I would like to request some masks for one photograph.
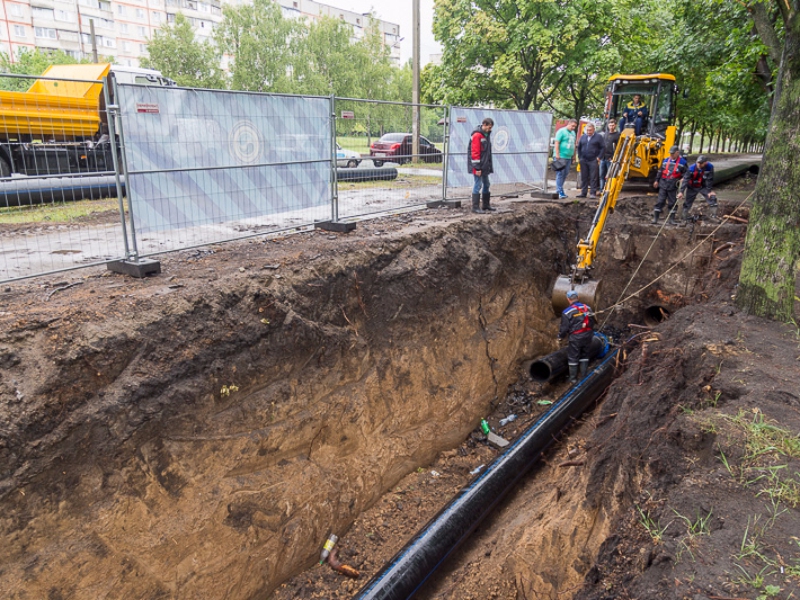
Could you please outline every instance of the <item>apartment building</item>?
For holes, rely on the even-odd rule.
[[[153,33],[167,23],[173,22],[177,13],[183,13],[191,23],[199,39],[210,39],[215,28],[222,18],[222,2],[217,0],[4,0],[0,4],[0,12],[3,22],[0,26],[0,51],[10,56],[13,61],[23,49],[61,50],[77,58],[90,57],[92,52],[90,33],[90,21],[94,22],[95,33],[98,55],[113,56],[118,64],[138,66],[140,57],[146,54],[146,46]],[[311,0],[277,0],[285,17],[312,20],[327,16],[342,19],[353,27],[353,40],[360,39],[369,23],[369,15],[339,9]],[[376,23],[395,64],[400,64],[399,25],[379,20]],[[243,0],[231,0],[230,4],[243,4]]]

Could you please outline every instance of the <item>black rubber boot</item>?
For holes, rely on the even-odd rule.
[[[569,369],[569,378],[568,382],[570,383],[574,383],[577,381],[578,365],[576,364],[570,364],[568,365]]]
[[[689,210],[684,206],[682,209],[680,217],[680,224],[681,226],[685,226],[689,221],[690,216],[689,214]]]
[[[480,209],[480,194],[472,193],[472,213],[482,214],[486,211]]]
[[[579,361],[579,377],[582,379],[587,375],[588,371],[588,359],[583,359]]]
[[[710,217],[713,222],[719,222],[720,220],[718,217],[718,205],[715,205],[710,207]]]
[[[667,225],[671,225],[672,226],[677,225],[675,218],[676,211],[674,207],[669,213],[669,217],[667,223]]]
[[[490,200],[491,196],[490,193],[482,193],[482,208],[484,212],[495,211],[497,209],[490,206]]]
[[[657,210],[653,210],[653,218],[651,222],[652,225],[657,225],[658,223],[661,211]]]

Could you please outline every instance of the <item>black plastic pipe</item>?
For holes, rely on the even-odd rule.
[[[455,551],[491,512],[551,444],[556,440],[557,434],[579,417],[606,389],[613,379],[617,350],[612,350],[598,366],[569,390],[534,424],[481,474],[472,481],[390,560],[383,570],[376,574],[361,590],[355,598],[359,600],[405,600],[410,599],[451,553]]]
[[[528,372],[530,376],[534,381],[542,383],[549,382],[566,373],[568,369],[567,348],[564,348],[529,363]],[[591,361],[598,358],[603,358],[609,349],[609,343],[607,338],[601,333],[595,332],[592,342],[589,349],[589,357]]]
[[[56,202],[90,199],[117,198],[116,181],[114,175],[94,175],[88,174],[83,176],[43,178],[29,178],[23,177],[0,180],[0,207],[12,207],[29,205],[48,204]],[[122,184],[123,194],[125,189],[123,180]]]

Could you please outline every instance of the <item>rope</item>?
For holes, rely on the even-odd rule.
[[[667,270],[663,272],[654,279],[639,289],[623,299],[625,293],[632,283],[663,230],[667,223],[667,220],[665,220],[647,251],[641,260],[627,284],[621,293],[620,298],[612,305],[604,310],[598,311],[594,314],[600,314],[608,312],[608,314],[603,321],[601,328],[607,323],[616,308],[623,305],[627,301],[637,296],[642,292],[665,276],[690,256],[707,241],[713,238],[714,234],[726,223],[724,216],[721,221],[717,226],[710,234],[682,257],[672,264]],[[751,199],[754,193],[753,191],[732,211],[735,212]]]

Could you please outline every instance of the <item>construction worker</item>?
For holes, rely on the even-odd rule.
[[[675,216],[675,209],[679,184],[687,169],[687,161],[682,157],[678,146],[672,146],[668,157],[664,159],[652,187],[659,189],[658,200],[654,208],[652,224],[657,224],[666,201],[669,213],[669,219],[667,224],[676,225]]]
[[[568,335],[568,348],[567,353],[569,372],[569,382],[574,383],[578,375],[579,367],[581,379],[587,374],[589,358],[588,353],[594,334],[595,317],[590,307],[578,301],[578,293],[574,290],[567,290],[566,295],[571,304],[562,313],[561,324],[558,336],[559,341]]]
[[[704,197],[709,206],[711,218],[716,219],[718,212],[718,206],[716,194],[712,190],[714,174],[714,168],[705,155],[699,155],[695,163],[689,167],[683,177],[677,199],[685,198],[683,204],[681,217],[685,222],[689,217],[689,213],[698,194]]]
[[[647,106],[643,103],[641,94],[634,94],[632,102],[628,103],[623,111],[623,115],[620,124],[620,130],[625,129],[626,125],[630,123],[634,123],[635,133],[636,136],[640,136],[643,127],[648,117],[649,112]]]
[[[475,129],[470,137],[468,152],[468,163],[469,171],[474,177],[474,183],[472,193],[472,212],[481,214],[497,210],[490,206],[490,188],[489,175],[493,173],[492,154],[492,147],[490,136],[494,123],[493,119],[487,117],[482,120],[481,126]]]

